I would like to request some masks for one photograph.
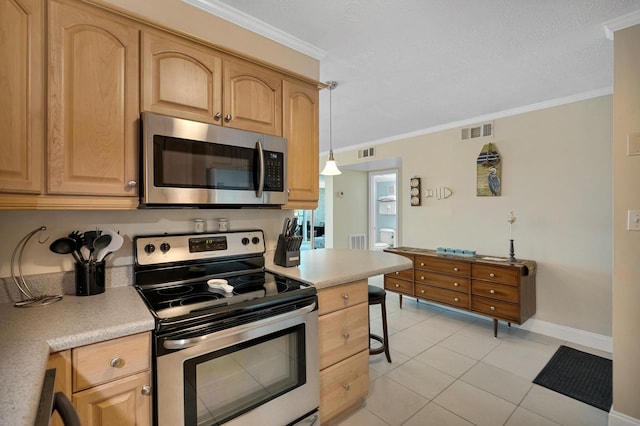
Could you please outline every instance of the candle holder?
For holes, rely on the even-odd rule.
[[[510,211],[507,221],[509,224],[510,242],[510,246],[509,261],[513,262],[517,261],[516,260],[514,253],[514,243],[512,231],[512,226],[513,224],[516,220],[516,218],[512,211]]]
[[[517,261],[516,260],[514,253],[514,240],[512,239],[510,239],[510,246],[509,261],[513,262]]]

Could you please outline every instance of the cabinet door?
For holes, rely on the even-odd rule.
[[[282,136],[282,75],[268,69],[254,65],[246,61],[228,59],[224,61],[223,102],[223,125],[230,127],[279,136]]]
[[[5,192],[40,193],[42,189],[42,160],[44,141],[43,98],[43,75],[44,65],[42,60],[44,39],[43,5],[41,0],[0,0],[0,59],[0,108],[1,114],[0,127],[0,191]]]
[[[137,178],[137,122],[139,115],[139,32],[127,19],[81,4],[69,5],[51,0],[49,12],[49,89],[48,192],[52,194],[87,195],[137,196],[135,185]]]
[[[63,392],[71,401],[71,393],[72,389],[71,382],[72,373],[71,360],[71,351],[69,350],[58,352],[50,355],[47,365],[47,369],[56,368],[56,378],[54,390],[56,392]],[[63,422],[58,413],[57,412],[52,415],[51,426],[64,426]]]
[[[142,426],[151,424],[151,397],[150,393],[151,377],[149,370],[141,373],[73,394],[73,403],[83,426],[106,426],[110,425],[127,426]]]
[[[289,203],[283,208],[310,209],[316,209],[319,196],[319,117],[318,90],[316,86],[299,82],[284,80],[283,85],[283,137],[288,138],[288,177]]]
[[[221,123],[222,109],[222,59],[216,51],[183,39],[176,39],[145,31],[142,35],[142,109],[166,115],[213,123]]]

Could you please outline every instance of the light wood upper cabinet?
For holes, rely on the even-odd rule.
[[[318,89],[316,85],[285,79],[283,83],[283,137],[288,138],[288,179],[289,199],[288,204],[283,208],[294,209],[316,209],[319,197],[319,168],[318,164],[319,148],[319,112]]]
[[[142,35],[142,110],[188,119],[220,124],[222,115],[222,56],[213,49],[179,38],[145,31]]]
[[[44,41],[43,4],[41,0],[0,0],[0,92],[0,157],[0,191],[23,193],[40,193],[42,189],[43,135],[44,131],[43,108]]]
[[[223,66],[223,118],[225,126],[279,136],[282,136],[282,75],[274,71],[237,59],[226,59]]]
[[[119,16],[77,3],[69,4],[52,0],[49,4],[49,66],[48,193],[55,194],[126,196],[137,196],[136,182],[138,177],[137,168],[139,100],[139,30],[127,20]]]

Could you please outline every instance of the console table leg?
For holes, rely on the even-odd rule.
[[[498,338],[497,337],[498,321],[498,320],[494,318],[493,320],[494,332],[494,337]]]
[[[403,295],[401,294],[399,294],[399,301],[400,309],[402,309]]]

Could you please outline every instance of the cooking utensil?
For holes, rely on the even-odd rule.
[[[79,256],[77,252],[77,246],[75,240],[71,238],[67,237],[63,237],[54,241],[49,247],[52,252],[59,254],[72,254],[76,261],[82,263],[82,261]]]
[[[93,253],[94,253],[105,248],[110,244],[112,239],[111,235],[107,234],[103,234],[98,236],[93,240],[92,249],[91,251],[90,260],[96,259],[93,257]]]
[[[85,259],[82,253],[81,249],[84,245],[84,241],[83,234],[82,236],[78,230],[74,231],[69,234],[69,238],[71,238],[75,240],[76,244],[76,252],[78,255],[81,261],[84,263]]]
[[[119,233],[110,229],[104,229],[102,233],[104,235],[111,235],[111,242],[104,249],[98,250],[95,257],[97,262],[102,262],[107,256],[116,251],[120,249],[123,245],[124,239]]]

